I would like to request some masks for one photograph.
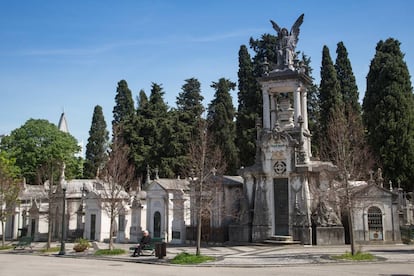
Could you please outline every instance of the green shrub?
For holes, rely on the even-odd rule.
[[[79,238],[75,240],[75,244],[73,248],[75,252],[82,252],[86,250],[91,246],[90,242],[86,239],[82,238]]]
[[[201,263],[215,260],[215,258],[210,256],[197,255],[191,254],[184,252],[185,253],[181,253],[175,256],[171,261],[172,264],[197,264]]]
[[[7,246],[0,246],[0,250],[6,250],[11,249],[14,247],[10,245],[5,245]]]
[[[367,261],[374,260],[375,258],[375,256],[370,253],[366,253],[359,251],[358,251],[353,255],[349,252],[347,252],[344,254],[336,256],[332,256],[333,260],[334,259],[340,260],[338,259],[357,261]]]
[[[118,255],[125,254],[126,252],[126,250],[122,249],[111,249],[113,250],[105,249],[99,249],[93,254],[97,256],[106,255]]]

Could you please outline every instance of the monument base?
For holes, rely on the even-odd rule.
[[[341,245],[345,244],[344,232],[344,228],[341,226],[333,226],[331,227],[316,227],[316,244],[319,245]]]

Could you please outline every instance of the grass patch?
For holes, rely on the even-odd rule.
[[[185,253],[181,253],[175,256],[171,261],[172,264],[198,264],[206,262],[215,260],[215,258],[210,256],[205,256],[201,255],[197,256],[198,255],[191,254],[184,252]]]
[[[0,250],[6,250],[14,248],[15,247],[10,245],[6,245],[4,246],[0,246]]]
[[[339,260],[343,260],[360,261],[368,261],[375,260],[375,256],[370,253],[366,253],[358,251],[353,256],[350,252],[346,252],[345,254],[334,256],[331,257],[334,259]]]
[[[41,249],[40,252],[43,253],[51,253],[58,252],[60,251],[60,247],[50,247],[49,249],[45,248]]]
[[[126,250],[122,249],[111,249],[113,250],[105,249],[99,249],[93,254],[96,256],[113,255],[118,255],[125,254],[126,252]]]

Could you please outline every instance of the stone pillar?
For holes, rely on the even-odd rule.
[[[273,129],[275,127],[277,118],[277,112],[276,107],[277,109],[276,99],[275,95],[270,95],[270,110],[271,128]]]
[[[262,91],[263,97],[263,128],[265,129],[269,129],[271,128],[270,123],[270,111],[269,94],[266,88],[261,88],[264,90]]]
[[[252,231],[252,242],[260,242],[268,238],[271,234],[271,225],[269,219],[269,212],[267,196],[267,189],[266,185],[267,185],[266,177],[262,176],[258,183],[255,195],[255,207],[253,220]]]
[[[304,129],[307,130],[308,130],[308,120],[307,103],[307,92],[306,90],[301,93],[301,110],[302,116],[304,123]]]
[[[297,127],[298,123],[298,117],[301,116],[301,110],[300,93],[300,87],[298,87],[294,92],[294,118],[295,124]]]

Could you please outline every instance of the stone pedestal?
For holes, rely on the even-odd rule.
[[[311,245],[312,243],[312,228],[307,226],[294,226],[293,229],[293,239],[296,241],[301,241],[302,244],[307,245]]]
[[[331,227],[316,227],[316,244],[319,245],[341,245],[345,244],[344,232],[344,228],[341,226],[333,226]]]

